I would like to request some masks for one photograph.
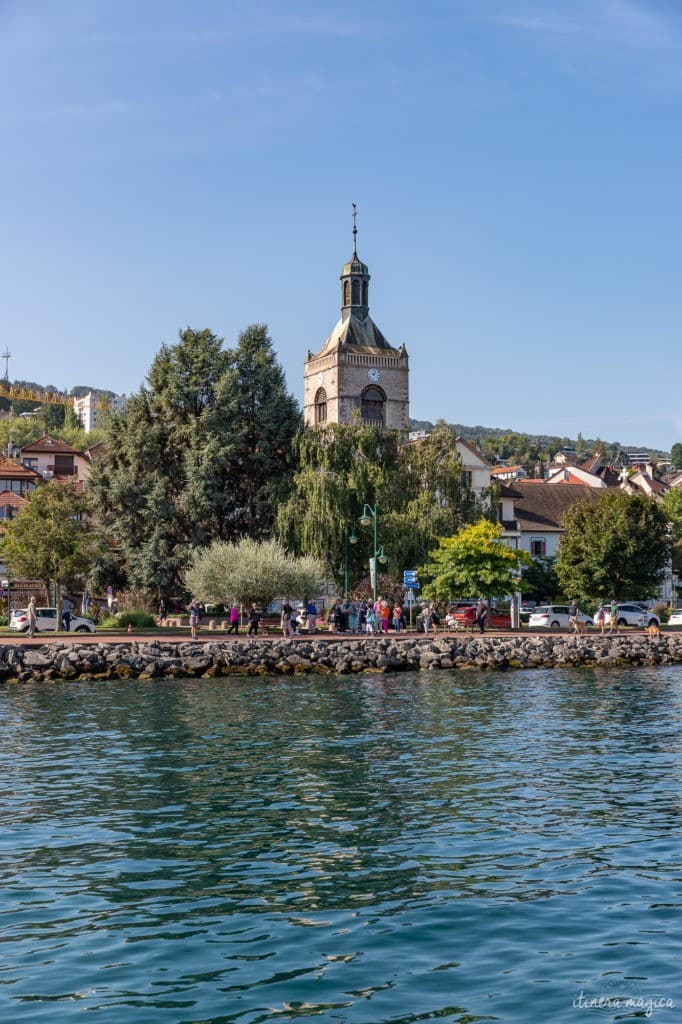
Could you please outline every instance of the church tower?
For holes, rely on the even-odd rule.
[[[304,366],[304,415],[306,427],[338,423],[347,424],[357,420],[389,429],[409,431],[408,355],[404,343],[398,350],[388,342],[369,315],[369,269],[357,255],[356,207],[353,203],[353,252],[351,260],[344,264],[341,273],[341,316],[322,348],[314,355],[309,351]]]

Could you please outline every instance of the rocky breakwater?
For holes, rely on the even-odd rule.
[[[0,678],[6,681],[197,677],[208,678],[235,675],[260,675],[339,674],[450,669],[505,669],[587,665],[608,666],[669,664],[682,661],[682,633],[651,637],[646,634],[623,633],[615,636],[587,635],[572,637],[561,635],[440,635],[436,637],[310,638],[203,641],[194,642],[52,643],[38,647],[20,644],[0,646]]]

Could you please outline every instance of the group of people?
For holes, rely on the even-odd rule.
[[[313,600],[301,603],[296,608],[287,601],[283,602],[280,617],[280,628],[284,637],[295,635],[300,635],[302,630],[306,630],[308,634],[314,634],[317,628],[318,610]]]
[[[387,634],[390,628],[397,634],[407,628],[408,622],[406,611],[399,601],[394,602],[380,596],[376,602],[347,600],[337,601],[330,611],[329,622],[331,628],[340,633],[348,632],[369,635]],[[418,630],[428,633],[440,623],[440,618],[434,605],[425,601],[419,607],[416,614],[416,625]]]
[[[380,596],[376,602],[344,600],[337,601],[330,611],[329,626],[339,633],[363,633],[367,635],[388,633],[389,625],[397,634],[405,627],[406,621],[403,607],[397,602],[391,602]]]
[[[618,633],[618,607],[615,599],[608,604],[601,604],[594,615],[594,621],[595,625],[599,626],[601,634],[605,632],[606,619],[607,613],[609,616],[609,633]],[[580,632],[581,617],[582,613],[577,603],[574,600],[568,607],[569,626],[575,633]]]

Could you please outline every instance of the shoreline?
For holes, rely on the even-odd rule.
[[[649,637],[647,633],[577,635],[555,634],[487,634],[387,637],[340,636],[280,638],[269,637],[217,639],[162,639],[126,636],[107,638],[38,638],[22,643],[11,641],[0,644],[0,681],[13,682],[82,679],[86,680],[113,679],[216,678],[235,676],[386,673],[410,671],[553,668],[565,666],[617,667],[682,663],[682,632]]]

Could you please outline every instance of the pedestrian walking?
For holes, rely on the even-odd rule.
[[[600,630],[600,633],[604,634],[605,626],[605,618],[606,610],[603,604],[599,606],[595,615],[595,624],[599,626]]]
[[[72,603],[67,597],[63,597],[61,601],[61,611],[62,627],[66,632],[70,631],[71,621]]]
[[[196,640],[198,637],[198,631],[200,623],[200,617],[201,603],[196,599],[194,599],[189,606],[189,622],[191,634],[191,639]]]
[[[395,632],[400,633],[402,625],[403,615],[402,607],[397,601],[393,609],[393,627]]]
[[[257,607],[256,603],[252,603],[249,612],[249,627],[247,635],[252,636],[258,635],[258,626],[261,619],[261,613]]]
[[[314,601],[315,600],[310,600],[307,605],[308,619],[308,633],[313,635],[316,631],[318,610]]]
[[[366,635],[373,635],[376,621],[376,613],[373,607],[371,606],[367,609],[366,616]]]
[[[167,606],[164,598],[161,598],[159,603],[158,614],[159,625],[162,626],[164,625],[167,619]]]
[[[481,633],[483,633],[485,628],[485,622],[487,614],[487,607],[484,600],[481,596],[477,602],[475,617],[476,615],[476,622]]]
[[[283,637],[291,636],[292,629],[291,624],[291,617],[292,613],[291,608],[287,602],[282,605],[280,621],[280,625]]]
[[[576,626],[577,619],[578,615],[578,607],[576,602],[572,601],[568,607],[568,615],[569,629],[572,631],[577,631]]]
[[[610,608],[610,624],[609,633],[618,633],[618,608],[615,599],[611,601]]]
[[[37,621],[36,602],[35,596],[31,596],[27,609],[27,623],[28,621],[27,635],[29,638],[33,638],[36,628]]]
[[[387,636],[390,615],[390,611],[388,603],[386,600],[382,600],[381,607],[381,628],[383,633]]]
[[[233,633],[238,636],[239,630],[239,624],[240,614],[238,605],[234,602],[230,609],[229,617],[230,625],[226,633]]]

